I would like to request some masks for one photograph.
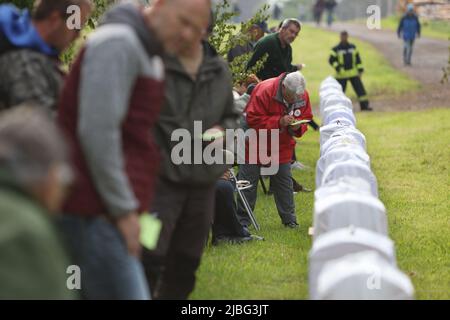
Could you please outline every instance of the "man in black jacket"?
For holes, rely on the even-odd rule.
[[[231,76],[227,64],[210,45],[202,40],[205,36],[210,18],[209,0],[196,0],[196,14],[189,23],[191,38],[189,45],[182,49],[178,56],[165,56],[166,79],[165,102],[162,108],[159,120],[156,125],[155,136],[163,157],[152,210],[162,220],[162,228],[156,250],[144,250],[143,257],[144,268],[151,287],[155,288],[154,299],[187,299],[195,284],[195,274],[199,264],[211,225],[214,210],[215,184],[228,167],[223,164],[215,164],[207,165],[202,157],[203,148],[196,154],[196,143],[202,144],[200,135],[210,128],[220,133],[229,128],[236,128],[238,116],[234,109]],[[190,137],[188,150],[184,150],[183,155],[176,151],[180,143],[180,138],[185,133]],[[202,126],[202,131],[198,132],[199,121]],[[188,157],[190,161],[184,160],[184,156]]]
[[[358,97],[360,105],[362,111],[372,111],[373,109],[369,107],[369,102],[366,91],[362,82],[361,77],[364,70],[359,52],[354,44],[348,42],[348,34],[346,31],[341,32],[341,40],[339,44],[332,49],[329,59],[329,63],[336,71],[336,79],[342,86],[345,93],[347,81],[350,81]]]

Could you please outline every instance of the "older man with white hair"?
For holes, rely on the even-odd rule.
[[[292,73],[283,73],[279,77],[266,80],[257,85],[245,110],[246,121],[249,127],[258,131],[258,149],[267,147],[267,153],[270,157],[273,165],[274,160],[278,166],[278,172],[271,176],[272,187],[278,212],[284,225],[291,228],[298,227],[293,196],[293,185],[291,173],[291,161],[295,146],[294,137],[301,137],[307,130],[307,121],[301,120],[313,120],[309,95],[305,88],[307,84],[301,72],[297,71]],[[259,158],[259,149],[258,154],[256,163],[249,161],[239,167],[239,179],[250,181],[253,187],[243,191],[252,209],[256,206],[257,186],[260,173],[261,162]],[[279,134],[279,146],[277,155],[272,154],[273,145],[260,145],[262,135],[268,134],[266,141],[271,141],[270,136],[276,129]],[[250,224],[243,205],[239,203],[238,214],[242,225],[246,226]],[[252,158],[251,152],[252,148],[247,147],[247,160]],[[268,131],[259,131],[264,129]]]

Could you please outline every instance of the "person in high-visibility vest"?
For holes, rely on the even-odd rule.
[[[347,31],[343,31],[340,36],[342,41],[337,46],[333,47],[329,59],[329,63],[336,71],[335,77],[342,86],[345,93],[347,81],[350,81],[358,97],[360,105],[362,111],[372,111],[373,109],[369,107],[369,100],[361,78],[364,69],[362,63],[358,50],[354,44],[348,42],[348,35]]]

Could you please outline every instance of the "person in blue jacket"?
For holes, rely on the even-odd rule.
[[[420,39],[421,27],[418,17],[414,11],[414,5],[410,3],[407,7],[407,12],[402,18],[399,24],[397,31],[398,36],[400,39],[402,34],[404,42],[403,58],[404,60],[404,65],[409,66],[411,65],[411,59],[413,51],[413,47],[416,36]]]

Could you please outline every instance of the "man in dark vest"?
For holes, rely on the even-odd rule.
[[[148,299],[150,295],[139,258],[141,252],[139,214],[148,211],[159,161],[159,153],[151,133],[158,116],[164,93],[164,68],[161,56],[164,50],[176,53],[190,33],[179,32],[184,26],[192,0],[156,0],[151,7],[146,8],[130,3],[115,6],[106,13],[100,26],[88,39],[72,69],[65,85],[59,107],[58,121],[72,145],[73,163],[78,174],[71,194],[64,206],[65,218],[62,224],[73,252],[75,261],[83,271],[83,296],[88,299]]]
[[[163,157],[152,210],[161,220],[163,224],[160,237],[156,249],[151,251],[144,251],[143,259],[147,277],[151,284],[156,283],[155,299],[187,299],[195,286],[196,275],[211,226],[214,211],[215,187],[217,181],[229,166],[215,162],[207,164],[204,158],[202,146],[206,148],[210,146],[208,141],[202,141],[202,133],[216,132],[219,136],[228,128],[236,128],[238,115],[235,111],[232,90],[232,80],[228,65],[204,39],[207,35],[206,31],[210,22],[210,7],[209,0],[196,0],[196,11],[198,15],[192,21],[192,38],[177,56],[167,55],[165,59],[166,71],[166,97],[159,120],[156,126],[155,135]],[[176,151],[180,142],[179,134],[187,134],[188,150],[183,150],[182,154],[191,158],[185,161],[178,158],[180,153]],[[200,143],[200,148],[196,148],[196,143]],[[197,127],[201,122],[201,128]]]

